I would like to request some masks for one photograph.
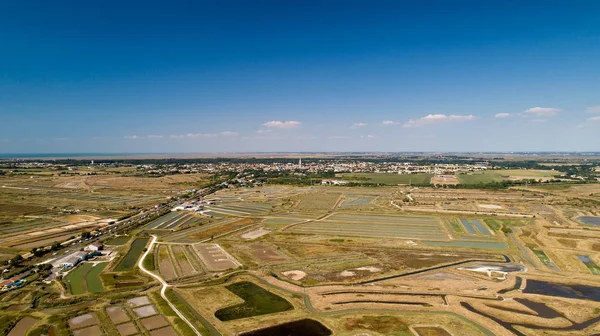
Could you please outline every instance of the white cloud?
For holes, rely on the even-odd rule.
[[[71,139],[67,137],[60,137],[58,138],[54,138],[55,141],[67,141]]]
[[[592,117],[586,120],[588,121],[597,122],[595,121],[600,121],[600,116],[596,117]]]
[[[415,127],[419,127],[432,124],[445,122],[456,121],[469,121],[477,119],[477,117],[473,115],[453,115],[435,114],[431,114],[424,117],[417,119],[411,119],[402,126],[408,128]]]
[[[153,139],[161,139],[165,137],[162,135],[148,135],[148,138]]]
[[[123,138],[128,139],[139,139],[139,136],[135,135],[128,135],[130,136],[126,136]]]
[[[364,135],[359,138],[363,138],[370,139],[375,138],[375,137],[374,135],[370,135],[371,134],[364,136]]]
[[[592,107],[587,107],[585,111],[587,113],[600,113],[600,106],[590,106]]]
[[[301,123],[297,121],[278,121],[275,120],[264,123],[263,126],[275,128],[279,128],[286,129],[300,127]]]
[[[543,123],[547,121],[546,119],[532,119],[531,122],[539,123]]]
[[[386,120],[382,122],[382,125],[387,126],[402,124],[400,122],[390,121],[392,120]]]
[[[265,134],[270,133],[273,131],[270,129],[260,129],[255,132],[259,134]]]
[[[557,114],[560,110],[556,108],[537,107],[533,107],[528,109],[524,111],[524,113],[537,116],[540,117],[544,117],[553,116]]]
[[[215,137],[218,135],[216,134],[198,133],[190,133],[186,135],[188,136],[186,137],[191,138],[208,138]]]
[[[220,133],[221,136],[232,137],[238,136],[238,133],[237,132],[229,131],[225,131]]]
[[[369,124],[361,122],[356,122],[358,123],[354,123],[351,127],[353,129],[354,129],[367,126]]]
[[[511,114],[509,113],[497,113],[496,115],[495,113],[495,118],[506,118],[511,116]]]

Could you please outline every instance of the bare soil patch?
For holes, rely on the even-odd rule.
[[[27,316],[19,320],[19,321],[8,334],[8,336],[25,336],[27,332],[38,320],[38,319],[28,316]]]
[[[128,315],[126,313],[123,308],[116,306],[111,306],[106,308],[106,311],[109,316],[111,320],[114,324],[117,324],[129,321],[130,319]]]
[[[444,329],[440,327],[414,327],[413,329],[417,332],[419,336],[453,336],[449,333]]]
[[[145,318],[141,320],[142,323],[147,330],[151,330],[163,327],[169,325],[168,321],[161,315],[158,315],[146,318]]]
[[[127,301],[131,307],[135,307],[147,305],[152,304],[147,296],[141,296],[139,297],[138,297],[130,299]]]
[[[258,243],[250,245],[250,249],[251,248],[255,257],[262,261],[267,262],[273,262],[286,261],[287,259],[283,254],[279,252],[273,247],[269,245],[265,244]]]
[[[72,330],[73,336],[102,336],[102,332],[99,326],[95,325],[90,327],[73,331]]]
[[[99,322],[96,315],[93,313],[86,313],[88,314],[81,315],[74,318],[68,321],[69,326],[71,329],[75,329],[89,326],[93,325],[97,325]]]
[[[133,309],[133,310],[137,316],[141,318],[150,316],[158,314],[157,310],[156,309],[153,305],[149,305],[147,306],[140,307]]]
[[[178,335],[173,328],[169,326],[170,327],[167,327],[155,330],[150,332],[150,336],[178,336]]]
[[[283,275],[288,277],[292,279],[293,280],[298,281],[306,277],[307,274],[305,272],[298,270],[294,270],[290,271],[282,272]]]
[[[132,335],[138,333],[138,331],[134,323],[132,322],[128,322],[130,323],[126,323],[119,325],[116,327],[118,331],[121,336],[127,336]]]
[[[241,235],[241,238],[248,240],[252,240],[258,238],[267,234],[271,233],[271,230],[269,230],[264,228],[260,228],[258,229],[250,232],[244,233],[246,234]]]

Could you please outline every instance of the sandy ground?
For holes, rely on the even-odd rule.
[[[240,236],[244,239],[249,240],[250,240],[258,238],[270,233],[272,231],[264,228],[259,228],[259,229],[249,232],[246,233]]]
[[[307,274],[305,272],[298,270],[294,270],[290,271],[282,272],[283,275],[288,277],[292,279],[293,280],[298,281],[306,277]]]

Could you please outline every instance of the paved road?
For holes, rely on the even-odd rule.
[[[146,257],[151,250],[155,243],[157,239],[157,237],[153,235],[153,237],[146,251],[139,260],[138,265],[141,271],[151,276],[159,281],[162,285],[160,294],[162,298],[166,301],[173,311],[194,331],[196,335],[203,336],[190,321],[175,307],[175,305],[171,303],[165,294],[167,287],[169,286],[168,283],[159,276],[149,271],[143,266],[143,262]]]

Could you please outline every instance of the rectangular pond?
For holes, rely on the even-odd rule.
[[[469,221],[465,219],[462,219],[460,220],[463,226],[469,234],[476,234],[476,233],[473,227]]]
[[[600,226],[600,217],[586,216],[581,216],[583,217],[578,217],[577,219],[587,225],[598,226]]]

